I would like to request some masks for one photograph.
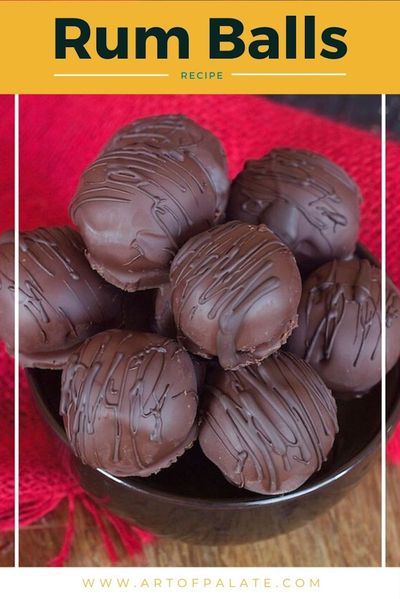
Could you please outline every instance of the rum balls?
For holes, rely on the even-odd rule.
[[[28,232],[21,232],[19,240],[19,313],[20,335],[20,361],[23,366],[41,368],[62,368],[71,352],[88,337],[117,324],[121,313],[121,292],[104,281],[90,266],[85,257],[83,241],[77,232],[68,227],[39,228]],[[11,354],[14,349],[14,327],[13,316],[15,285],[14,276],[14,235],[10,232],[0,236],[0,334]]]
[[[258,160],[249,160],[230,188],[224,149],[214,134],[182,114],[143,117],[117,131],[83,173],[69,213],[79,233],[65,226],[40,229],[20,234],[20,347],[23,366],[62,369],[60,412],[71,449],[83,463],[118,477],[148,477],[172,465],[198,438],[201,449],[232,484],[266,496],[294,492],[320,469],[329,456],[339,428],[335,398],[360,396],[380,380],[380,350],[384,325],[387,333],[387,369],[391,368],[400,357],[400,294],[388,280],[385,323],[381,323],[381,271],[366,260],[354,258],[359,227],[361,192],[347,173],[325,157],[303,149],[277,148]],[[14,335],[13,312],[15,290],[12,234],[0,236],[0,334],[12,352]],[[303,293],[299,268],[305,280]],[[189,452],[188,463],[196,467]]]
[[[324,265],[312,273],[305,282],[299,307],[299,325],[288,342],[289,351],[306,360],[320,375],[330,389],[345,396],[362,395],[381,380],[381,349],[382,327],[386,327],[387,346],[386,351],[386,364],[387,370],[392,368],[400,356],[400,299],[398,291],[390,280],[387,281],[386,312],[385,323],[381,319],[381,270],[365,259],[355,258],[348,261],[333,261]]]
[[[121,477],[132,476],[146,477],[170,465],[194,442],[198,435],[197,414],[197,394],[195,372],[187,352],[174,341],[154,334],[113,329],[96,335],[85,342],[80,349],[71,355],[63,371],[62,382],[60,412],[63,417],[67,436],[73,450],[83,463]]]
[[[338,426],[335,400],[329,390],[315,371],[304,361],[288,353],[277,352],[258,365],[254,365],[235,371],[225,371],[217,367],[208,381],[203,396],[203,418],[199,435],[199,442],[204,453],[222,472],[227,479],[233,484],[261,494],[274,495],[290,492],[302,485],[314,472],[318,471],[326,460],[333,445]]]
[[[145,130],[138,126],[140,133],[137,142],[125,143],[125,137],[118,136],[104,152],[84,171],[76,194],[70,207],[70,216],[80,231],[87,247],[87,257],[92,267],[109,282],[127,291],[155,288],[167,282],[170,263],[177,251],[189,238],[219,222],[224,213],[227,200],[228,181],[222,149],[219,163],[213,153],[220,142],[209,132],[194,124],[183,136],[184,127],[155,117],[152,122],[148,118]],[[222,177],[226,183],[223,192]]]
[[[106,145],[103,151],[107,152],[111,150],[124,148],[134,145],[144,144],[169,155],[172,151],[178,160],[182,160],[182,156],[186,154],[201,164],[206,171],[217,192],[217,210],[219,214],[217,220],[224,216],[229,188],[229,181],[227,177],[227,161],[223,147],[218,138],[210,131],[182,114],[169,114],[146,117],[139,119],[117,131]]]
[[[253,224],[264,223],[292,250],[301,269],[308,271],[334,258],[345,259],[351,257],[355,250],[359,229],[361,195],[356,183],[341,167],[321,155],[301,149],[276,148],[262,158],[246,162],[245,167],[232,184],[228,208],[228,219],[236,219]]]
[[[215,227],[192,238],[179,251],[171,264],[172,307],[179,338],[188,350],[205,358],[217,356],[221,366],[226,369],[234,369],[261,361],[284,344],[297,323],[297,308],[301,293],[301,283],[300,276],[293,254],[265,225],[256,226],[238,222],[229,222]]]

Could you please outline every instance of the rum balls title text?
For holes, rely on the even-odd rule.
[[[313,59],[320,56],[326,59],[340,59],[347,54],[347,46],[344,40],[347,30],[338,26],[332,26],[320,29],[315,16],[310,15],[299,18],[293,15],[286,17],[284,30],[269,26],[260,26],[246,31],[244,24],[236,18],[209,18],[209,59],[236,59],[246,54],[255,59],[294,59],[298,58]],[[91,27],[87,21],[79,18],[56,18],[55,23],[55,59],[65,59],[74,54],[81,59],[90,59],[94,57],[105,59],[144,59],[154,57],[165,59],[172,57],[183,59],[190,59],[190,38],[188,30],[178,26],[167,29],[158,26],[129,28],[125,27],[110,28],[104,27]]]

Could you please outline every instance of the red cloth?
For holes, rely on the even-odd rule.
[[[361,239],[375,255],[380,256],[380,187],[380,137],[314,115],[252,96],[24,96],[20,98],[21,229],[30,229],[38,226],[68,223],[67,209],[82,170],[96,155],[115,130],[131,120],[151,114],[181,112],[209,128],[223,141],[228,157],[230,174],[233,178],[247,158],[260,156],[275,146],[305,147],[324,154],[344,167],[358,182],[364,197]],[[73,512],[73,499],[80,492],[75,483],[53,458],[54,453],[53,442],[32,405],[24,376],[22,374],[20,430],[21,447],[20,498],[21,525],[26,525],[50,511],[65,497],[69,497],[71,519]],[[12,437],[10,425],[12,418],[12,377],[11,360],[3,355],[0,362],[1,386],[2,443],[0,447],[0,462],[3,466],[0,473],[0,513],[5,514],[1,526],[3,530],[12,527]],[[400,206],[397,200],[400,186],[400,143],[389,142],[387,148],[388,272],[400,286],[400,268],[395,241],[400,225]],[[400,461],[400,429],[389,445],[388,456],[391,461]],[[11,212],[3,212],[2,229],[12,226]],[[95,512],[93,516],[97,522],[106,515]],[[117,529],[124,525],[114,518],[112,525]],[[65,543],[71,543],[71,521]],[[4,154],[5,137],[3,132],[0,142]],[[127,547],[129,535],[122,535]]]
[[[1,207],[0,216],[0,226],[1,230],[13,227],[14,202],[13,184],[14,174],[14,97],[9,95],[0,95],[0,203]]]
[[[0,530],[9,528],[13,526],[14,472],[14,435],[13,431],[14,425],[14,403],[13,364],[12,359],[5,355],[0,342],[0,466]],[[14,177],[14,121],[13,96],[0,95],[0,226],[1,230],[13,227],[14,201],[13,185]]]

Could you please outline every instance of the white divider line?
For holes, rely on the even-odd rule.
[[[387,465],[386,460],[386,350],[386,329],[385,325],[386,317],[386,211],[386,95],[382,93],[381,98],[381,267],[382,271],[381,286],[381,321],[382,325],[381,350],[381,434],[382,438],[381,453],[381,566],[386,568],[386,560],[387,550],[386,543],[387,521],[386,515],[387,499],[386,470]]]
[[[320,73],[312,72],[251,72],[232,72],[231,75],[234,76],[267,76],[276,77],[274,76],[283,77],[310,76],[323,77],[328,76],[339,77],[343,77],[348,75],[344,72],[318,72]]]
[[[14,257],[14,279],[15,283],[14,302],[14,353],[15,357],[14,362],[14,563],[15,567],[19,567],[19,96],[15,94],[14,99],[14,226],[15,234]]]
[[[53,76],[56,77],[169,77],[169,73],[54,73]]]

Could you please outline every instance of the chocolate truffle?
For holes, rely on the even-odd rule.
[[[352,256],[358,238],[361,195],[356,184],[344,170],[323,156],[307,151],[279,147],[260,159],[248,161],[244,169],[236,178],[232,185],[228,208],[228,219],[236,219],[253,224],[264,223],[292,250],[300,267],[307,272],[326,262],[335,258],[344,259]]]
[[[381,379],[381,336],[382,332],[381,311],[381,271],[365,259],[355,258],[349,261],[333,261],[324,265],[312,273],[305,282],[299,308],[299,326],[288,341],[288,350],[309,362],[320,375],[330,389],[344,396],[362,395]],[[392,283],[388,279],[386,303],[387,363],[388,370],[395,364],[400,354],[400,295]]]
[[[297,308],[301,293],[301,280],[293,254],[265,225],[254,226],[238,222],[228,222],[198,235],[190,240],[180,249],[171,266],[172,305],[179,336],[189,351],[207,358],[217,356],[222,368],[233,369],[260,361],[279,348],[286,340],[297,323]]]
[[[121,292],[107,283],[91,269],[84,255],[85,248],[80,235],[69,227],[41,228],[27,232],[21,232],[19,245],[20,261],[19,315],[20,327],[20,356],[21,364],[28,367],[47,368],[61,368],[65,363],[71,351],[89,336],[117,324],[121,311]],[[0,334],[12,354],[14,348],[13,325],[14,291],[14,234],[7,233],[0,237]]]
[[[197,396],[195,374],[191,361],[186,351],[178,346],[176,342],[154,334],[125,331],[113,329],[99,334],[86,341],[79,350],[71,355],[63,371],[60,412],[63,417],[67,436],[74,452],[83,462],[94,468],[100,468],[116,476],[148,476],[170,465],[193,443],[198,433],[197,414]]]
[[[229,181],[227,175],[227,164],[225,152],[218,138],[210,131],[204,128],[186,116],[178,114],[145,117],[129,124],[118,131],[105,146],[103,152],[123,148],[134,145],[144,144],[167,155],[172,154],[180,161],[185,153],[200,164],[207,173],[217,193],[217,210],[220,218],[224,217],[229,187]]]
[[[123,146],[118,144],[100,155],[83,173],[78,190],[70,207],[70,215],[80,231],[88,249],[87,257],[93,268],[112,284],[129,291],[153,288],[168,282],[169,265],[176,252],[187,239],[220,221],[228,196],[218,191],[211,177],[214,168],[207,169],[205,165],[207,156],[209,165],[214,164],[215,159],[212,153],[213,144],[206,137],[202,141],[201,160],[196,158],[196,149],[185,149],[144,143],[144,134],[140,143]],[[157,126],[149,129],[149,142],[156,136]],[[165,128],[162,128],[161,139],[165,134]]]
[[[305,362],[288,353],[278,352],[258,365],[254,365],[235,371],[224,371],[219,368],[214,371],[203,394],[204,413],[199,436],[200,445],[204,453],[222,472],[229,481],[236,485],[261,494],[276,495],[295,490],[320,468],[331,450],[338,428],[335,399],[316,372]]]

